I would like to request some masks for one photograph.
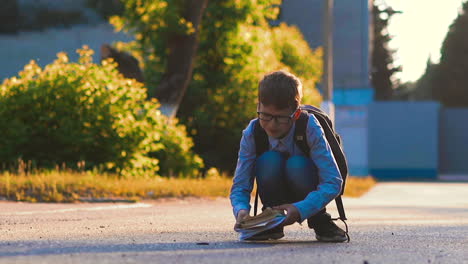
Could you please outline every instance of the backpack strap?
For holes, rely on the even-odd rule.
[[[268,137],[265,131],[260,125],[260,123],[258,119],[256,119],[254,125],[254,137],[256,152],[257,157],[258,157],[265,152],[268,151],[269,146],[269,142]]]
[[[342,190],[340,194],[341,196],[344,191],[345,180],[346,180],[348,174],[347,161],[341,146],[341,140],[338,134],[335,133],[331,126],[331,121],[325,116],[321,114],[313,114],[319,122],[322,127],[324,131],[325,136],[329,144],[333,154],[336,161],[341,175],[343,179],[343,183]]]
[[[303,153],[305,155],[308,157],[310,152],[310,148],[307,142],[306,130],[308,122],[309,117],[307,112],[306,111],[302,111],[299,117],[296,121],[295,125],[294,138],[296,144]]]
[[[257,157],[258,157],[263,153],[267,151],[269,147],[269,142],[268,137],[265,131],[260,125],[260,123],[258,119],[256,119],[254,125],[254,139]],[[254,206],[254,216],[258,215],[257,214],[258,202],[259,197],[258,184],[257,178],[255,176],[255,181],[257,182],[257,186],[256,190]]]

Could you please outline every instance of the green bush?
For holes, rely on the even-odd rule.
[[[186,136],[185,128],[169,120],[159,112],[157,100],[147,101],[147,92],[142,84],[130,79],[125,79],[116,69],[116,64],[106,60],[100,65],[92,63],[92,51],[85,47],[79,51],[80,58],[78,63],[69,63],[66,53],[59,53],[57,60],[42,69],[32,60],[18,76],[6,79],[0,87],[0,130],[2,134],[0,141],[0,162],[10,165],[19,159],[32,160],[40,167],[51,167],[63,164],[73,169],[82,161],[86,161],[86,168],[97,168],[118,173],[125,176],[153,175],[159,172],[163,174],[169,171],[169,166],[175,166],[173,174],[193,172],[202,167],[201,159],[191,152],[192,140]],[[159,171],[159,165],[166,170]],[[180,145],[174,150],[173,145]]]
[[[176,119],[167,119],[164,115],[165,122],[161,122],[159,129],[161,137],[160,138],[160,143],[164,147],[151,155],[157,158],[160,162],[160,174],[164,176],[183,178],[188,177],[194,177],[199,176],[200,170],[203,166],[203,160],[192,152],[193,144],[192,139],[187,136],[185,126],[178,124]]]

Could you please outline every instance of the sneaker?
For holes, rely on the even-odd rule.
[[[247,241],[253,241],[270,240],[276,240],[281,238],[284,237],[283,227],[277,227],[264,231],[249,238],[245,239]]]
[[[347,237],[346,232],[336,225],[328,213],[323,213],[323,214],[316,216],[308,220],[309,227],[314,229],[316,236],[316,240],[323,242],[343,242],[348,240],[348,235]]]

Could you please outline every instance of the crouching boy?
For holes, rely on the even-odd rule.
[[[259,195],[263,205],[263,209],[267,207],[286,211],[286,218],[281,225],[253,236],[249,240],[259,240],[278,239],[284,236],[283,228],[296,222],[302,223],[306,218],[309,228],[314,229],[317,240],[327,242],[342,242],[347,240],[346,233],[333,222],[325,207],[332,200],[340,194],[343,181],[338,167],[330,147],[326,139],[322,128],[314,115],[310,114],[306,127],[306,139],[310,152],[304,154],[294,141],[295,124],[301,113],[300,106],[302,95],[302,85],[299,79],[293,75],[284,71],[278,71],[265,75],[259,84],[257,113],[259,118],[252,120],[243,132],[240,147],[238,160],[230,196],[234,214],[237,224],[250,213],[250,198],[255,178],[257,179]],[[257,153],[254,129],[264,129],[268,138],[268,150],[262,153]]]

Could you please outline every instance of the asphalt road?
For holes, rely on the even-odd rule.
[[[261,243],[239,242],[237,234],[233,230],[234,219],[228,199],[197,199],[146,201],[136,204],[114,203],[96,204],[39,204],[0,202],[0,263],[296,263],[468,263],[468,183],[381,183],[361,198],[344,200],[349,220],[351,243],[320,243],[316,241],[312,230],[308,229],[306,223],[301,226],[297,224],[286,228],[284,238],[276,242]],[[337,215],[332,205],[328,210]]]

